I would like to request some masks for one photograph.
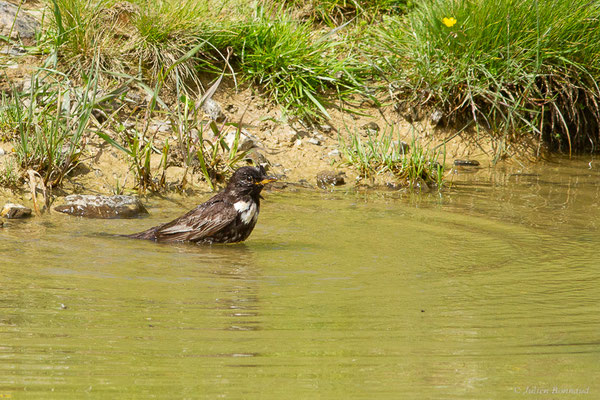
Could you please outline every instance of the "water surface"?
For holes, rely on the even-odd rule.
[[[245,244],[220,246],[163,245],[114,237],[109,234],[134,232],[173,218],[206,197],[182,201],[149,200],[150,218],[120,221],[88,220],[53,214],[26,221],[14,221],[0,231],[0,397],[41,399],[130,398],[393,399],[600,399],[600,171],[590,158],[541,164],[523,171],[462,172],[453,179],[453,187],[440,195],[384,192],[310,191],[266,193],[257,228]]]

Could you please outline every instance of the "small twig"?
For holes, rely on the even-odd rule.
[[[38,183],[41,184],[41,187],[44,199],[44,206],[47,207],[48,203],[47,191],[43,181],[43,179],[39,173],[33,170],[29,169],[27,172],[29,176],[29,187],[31,192],[34,209],[38,216],[42,214],[38,206],[37,201],[37,191]]]

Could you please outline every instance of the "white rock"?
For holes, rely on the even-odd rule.
[[[12,203],[8,203],[4,205],[4,206],[1,212],[0,211],[0,216],[4,217],[8,219],[12,219],[25,218],[30,216],[32,212],[31,209],[19,204]]]
[[[242,129],[239,136],[238,143],[238,150],[245,151],[250,149],[256,146],[259,142],[258,138],[253,135],[249,133],[244,129]],[[236,135],[236,131],[232,131],[225,137],[225,141],[230,148],[234,145]]]
[[[154,121],[149,127],[149,131],[152,133],[160,132],[163,133],[170,132],[172,131],[171,122],[169,121]]]
[[[202,105],[203,111],[213,120],[218,122],[222,122],[225,118],[221,105],[216,101],[211,98],[207,98]]]
[[[325,133],[330,133],[332,131],[332,127],[329,125],[321,125],[321,130]]]
[[[444,116],[443,112],[439,110],[435,110],[430,116],[431,122],[434,126],[437,126],[443,117]]]

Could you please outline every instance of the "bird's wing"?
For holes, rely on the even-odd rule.
[[[221,200],[208,202],[201,205],[182,216],[172,221],[157,228],[156,233],[156,239],[159,241],[198,241],[210,236],[222,229],[235,220],[237,213],[234,207]]]

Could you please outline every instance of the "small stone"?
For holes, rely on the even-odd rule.
[[[329,187],[333,186],[337,186],[345,184],[344,176],[344,172],[337,172],[330,170],[324,170],[317,173],[316,178],[317,186],[323,189],[327,189]]]
[[[13,203],[8,203],[4,205],[4,206],[1,212],[0,211],[0,216],[9,219],[15,219],[26,218],[31,216],[32,210],[22,205]]]
[[[443,113],[439,110],[435,110],[431,115],[430,118],[432,125],[436,126],[439,124],[443,117]]]
[[[70,195],[65,198],[66,204],[56,206],[53,210],[63,213],[90,218],[101,218],[105,219],[120,218],[132,218],[147,212],[140,200],[135,197],[120,195],[111,196],[95,195]]]
[[[362,129],[367,131],[370,133],[374,133],[379,132],[380,128],[378,124],[376,122],[372,121],[362,126]]]
[[[312,138],[308,139],[308,142],[314,145],[318,145],[317,146],[321,144],[321,141],[319,139],[315,138]]]
[[[29,76],[21,81],[21,91],[25,93],[30,93],[32,84],[32,80]]]
[[[213,120],[217,122],[222,122],[225,118],[221,105],[216,101],[211,98],[207,98],[202,105],[202,110]]]
[[[199,144],[201,142],[200,138],[200,134],[202,134],[202,139],[204,140],[208,140],[214,143],[217,139],[217,137],[212,130],[213,129],[203,129],[201,133],[197,128],[193,128],[191,129],[190,130],[190,134],[195,144]],[[177,137],[173,137],[174,140],[177,140]]]
[[[298,147],[302,145],[302,141],[301,139],[297,139],[294,143],[294,146]]]
[[[341,154],[339,149],[335,149],[331,151],[327,154],[330,157],[339,157],[340,155]]]
[[[5,150],[1,148],[0,149],[0,156],[2,156],[6,154]]]
[[[27,51],[21,47],[17,46],[5,46],[1,49],[0,50],[0,54],[12,56],[16,57],[21,56],[27,54]]]
[[[170,132],[172,131],[171,122],[169,121],[154,121],[154,122],[150,124],[149,128],[148,128],[151,133],[156,133],[158,132],[163,133]]]
[[[289,130],[287,130],[281,135],[283,140],[288,142],[289,143],[293,144],[294,143],[296,139],[296,135],[295,131]]]
[[[330,133],[332,131],[332,127],[329,125],[321,125],[320,127],[322,132],[326,133]]]
[[[308,131],[302,130],[297,131],[293,130],[288,130],[282,135],[285,139],[289,140],[290,143],[294,143],[299,139],[301,139],[308,138],[310,135]]]
[[[458,159],[454,160],[454,166],[465,167],[476,167],[480,166],[480,163],[478,161],[474,160],[469,160]]]
[[[255,149],[251,149],[246,155],[244,159],[247,162],[254,165],[255,166],[261,166],[266,169],[264,170],[269,170],[270,163],[266,157],[260,152]]]
[[[242,129],[240,132],[238,140],[238,150],[242,151],[246,151],[251,149],[256,146],[259,141],[257,137],[247,132],[246,130]],[[237,132],[233,131],[225,136],[225,141],[230,148],[234,145],[235,140]]]
[[[410,152],[410,146],[407,142],[401,141],[396,141],[395,140],[394,145],[401,150],[403,154],[406,154]]]

